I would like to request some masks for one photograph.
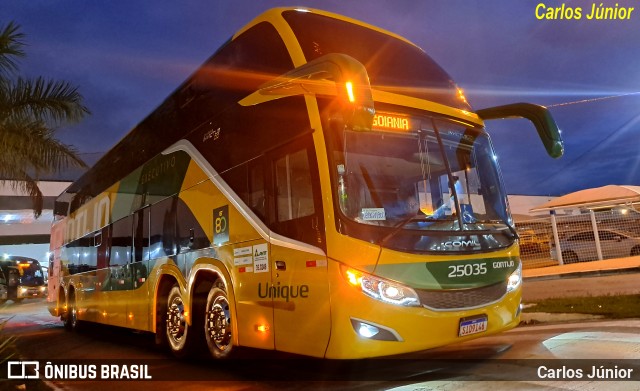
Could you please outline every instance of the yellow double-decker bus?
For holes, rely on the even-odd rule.
[[[180,358],[205,345],[214,358],[227,358],[237,345],[339,359],[381,356],[417,351],[507,330],[518,324],[521,304],[521,263],[508,202],[484,120],[513,117],[529,118],[540,134],[550,156],[562,155],[562,142],[554,121],[545,108],[522,103],[474,112],[447,73],[417,46],[397,35],[346,17],[316,10],[283,8],[266,11],[233,36],[169,97],[56,200],[48,299],[51,310],[70,330],[90,321],[156,333],[157,342],[166,345]]]

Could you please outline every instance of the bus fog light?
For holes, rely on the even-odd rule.
[[[363,337],[368,338],[370,338],[374,336],[379,333],[379,329],[377,327],[364,323],[360,323],[360,326],[358,330],[358,334]]]
[[[353,329],[360,337],[372,340],[383,341],[402,342],[403,340],[401,336],[393,329],[367,320],[351,317],[350,319]]]

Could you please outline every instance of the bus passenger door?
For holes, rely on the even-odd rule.
[[[270,218],[272,231],[269,252],[262,260],[254,258],[254,267],[258,268],[262,262],[270,268],[272,283],[269,294],[273,298],[275,346],[278,350],[320,357],[324,356],[330,334],[330,316],[329,289],[327,279],[327,261],[324,246],[324,231],[318,173],[311,133],[270,154],[270,185],[271,193],[269,198],[271,214]]]

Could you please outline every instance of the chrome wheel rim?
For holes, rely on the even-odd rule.
[[[229,305],[227,299],[223,296],[217,296],[207,312],[206,330],[206,334],[209,338],[219,350],[223,351],[227,349],[231,342],[231,323]]]
[[[174,342],[179,343],[185,335],[186,323],[184,316],[184,305],[180,297],[174,297],[169,304],[167,314],[167,334]]]

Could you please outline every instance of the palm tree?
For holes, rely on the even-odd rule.
[[[44,78],[28,79],[16,76],[18,69],[18,59],[25,56],[24,48],[24,34],[20,32],[20,26],[10,21],[6,26],[0,28],[0,183],[6,183],[9,179],[12,187],[27,194],[32,198],[35,218],[41,216],[43,205],[43,195],[37,184],[39,177],[43,174],[58,172],[68,167],[86,167],[85,163],[79,158],[74,147],[60,142],[55,136],[56,128],[64,124],[77,122],[90,112],[82,103],[83,98],[76,88],[64,81],[45,80]]]

